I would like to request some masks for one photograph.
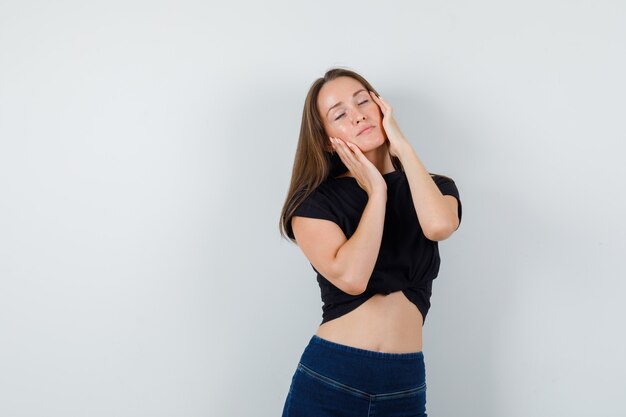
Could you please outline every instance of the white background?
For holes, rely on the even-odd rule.
[[[624,416],[625,356],[625,213],[626,3],[619,1],[527,1],[367,2],[361,1],[275,2],[138,1],[0,1],[0,416],[279,416],[300,354],[321,320],[321,303],[313,269],[298,248],[278,236],[278,221],[290,177],[305,95],[311,83],[333,65],[346,66],[364,75],[394,108],[397,121],[428,169],[455,179],[464,207],[461,227],[450,239],[440,242],[442,264],[424,329],[428,415],[434,417]]]

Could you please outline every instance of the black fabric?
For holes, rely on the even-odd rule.
[[[384,228],[380,250],[375,266],[365,291],[361,295],[353,296],[340,290],[324,277],[310,264],[316,273],[321,292],[323,314],[321,323],[337,318],[355,309],[377,293],[387,294],[401,290],[410,301],[414,303],[422,314],[424,322],[430,306],[430,299],[432,291],[432,280],[437,277],[440,265],[438,242],[427,239],[422,232],[414,206],[406,174],[402,171],[397,170],[383,175],[387,185],[387,201]],[[294,212],[294,216],[308,217],[329,220],[337,224],[349,239],[355,232],[368,199],[367,194],[352,177],[335,178],[331,175],[303,201]],[[452,178],[433,174],[432,178],[442,194],[454,196],[458,202],[458,215],[460,223],[462,210],[459,192]]]

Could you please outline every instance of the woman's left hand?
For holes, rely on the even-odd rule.
[[[392,107],[384,100],[380,97],[376,96],[374,92],[370,91],[370,94],[374,101],[380,108],[383,114],[383,119],[382,121],[383,127],[389,141],[389,151],[391,155],[400,158],[402,155],[404,149],[411,146],[402,133],[392,113]]]

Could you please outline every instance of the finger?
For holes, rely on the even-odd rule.
[[[339,155],[342,160],[346,166],[351,168],[356,163],[356,159],[353,153],[343,140],[339,139],[336,139],[336,148]]]
[[[373,91],[369,91],[370,95],[377,105],[381,106],[382,104],[378,96]]]
[[[351,142],[347,142],[347,144],[352,151],[354,152],[354,156],[356,160],[355,165],[359,164],[363,165],[364,164],[368,164],[370,163],[366,156],[363,153],[357,144]]]
[[[357,160],[365,156],[357,145],[351,142],[346,142],[347,146],[354,152],[354,156],[355,156]]]
[[[387,103],[383,101],[381,97],[376,95],[377,94],[370,90],[370,94],[383,113],[384,114],[386,114],[388,110],[388,106],[389,107]]]
[[[381,104],[381,107],[387,111],[389,106],[388,105],[382,98],[383,97],[378,97],[379,100]]]
[[[349,167],[350,163],[350,161],[347,154],[348,150],[343,146],[341,144],[339,139],[333,137],[333,138],[330,139],[336,152],[339,156],[343,163],[348,167]]]
[[[341,149],[344,153],[344,155],[352,161],[355,161],[354,155],[352,151],[348,146],[348,142],[343,140],[339,138],[337,138],[337,142],[339,149]]]
[[[391,110],[391,106],[380,96],[378,98],[386,109]]]

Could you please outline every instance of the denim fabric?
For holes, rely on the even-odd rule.
[[[284,404],[282,417],[426,417],[426,386],[424,356],[422,351],[406,353],[393,353],[372,351],[336,343],[320,337],[314,334],[302,354],[292,378],[290,387]]]

